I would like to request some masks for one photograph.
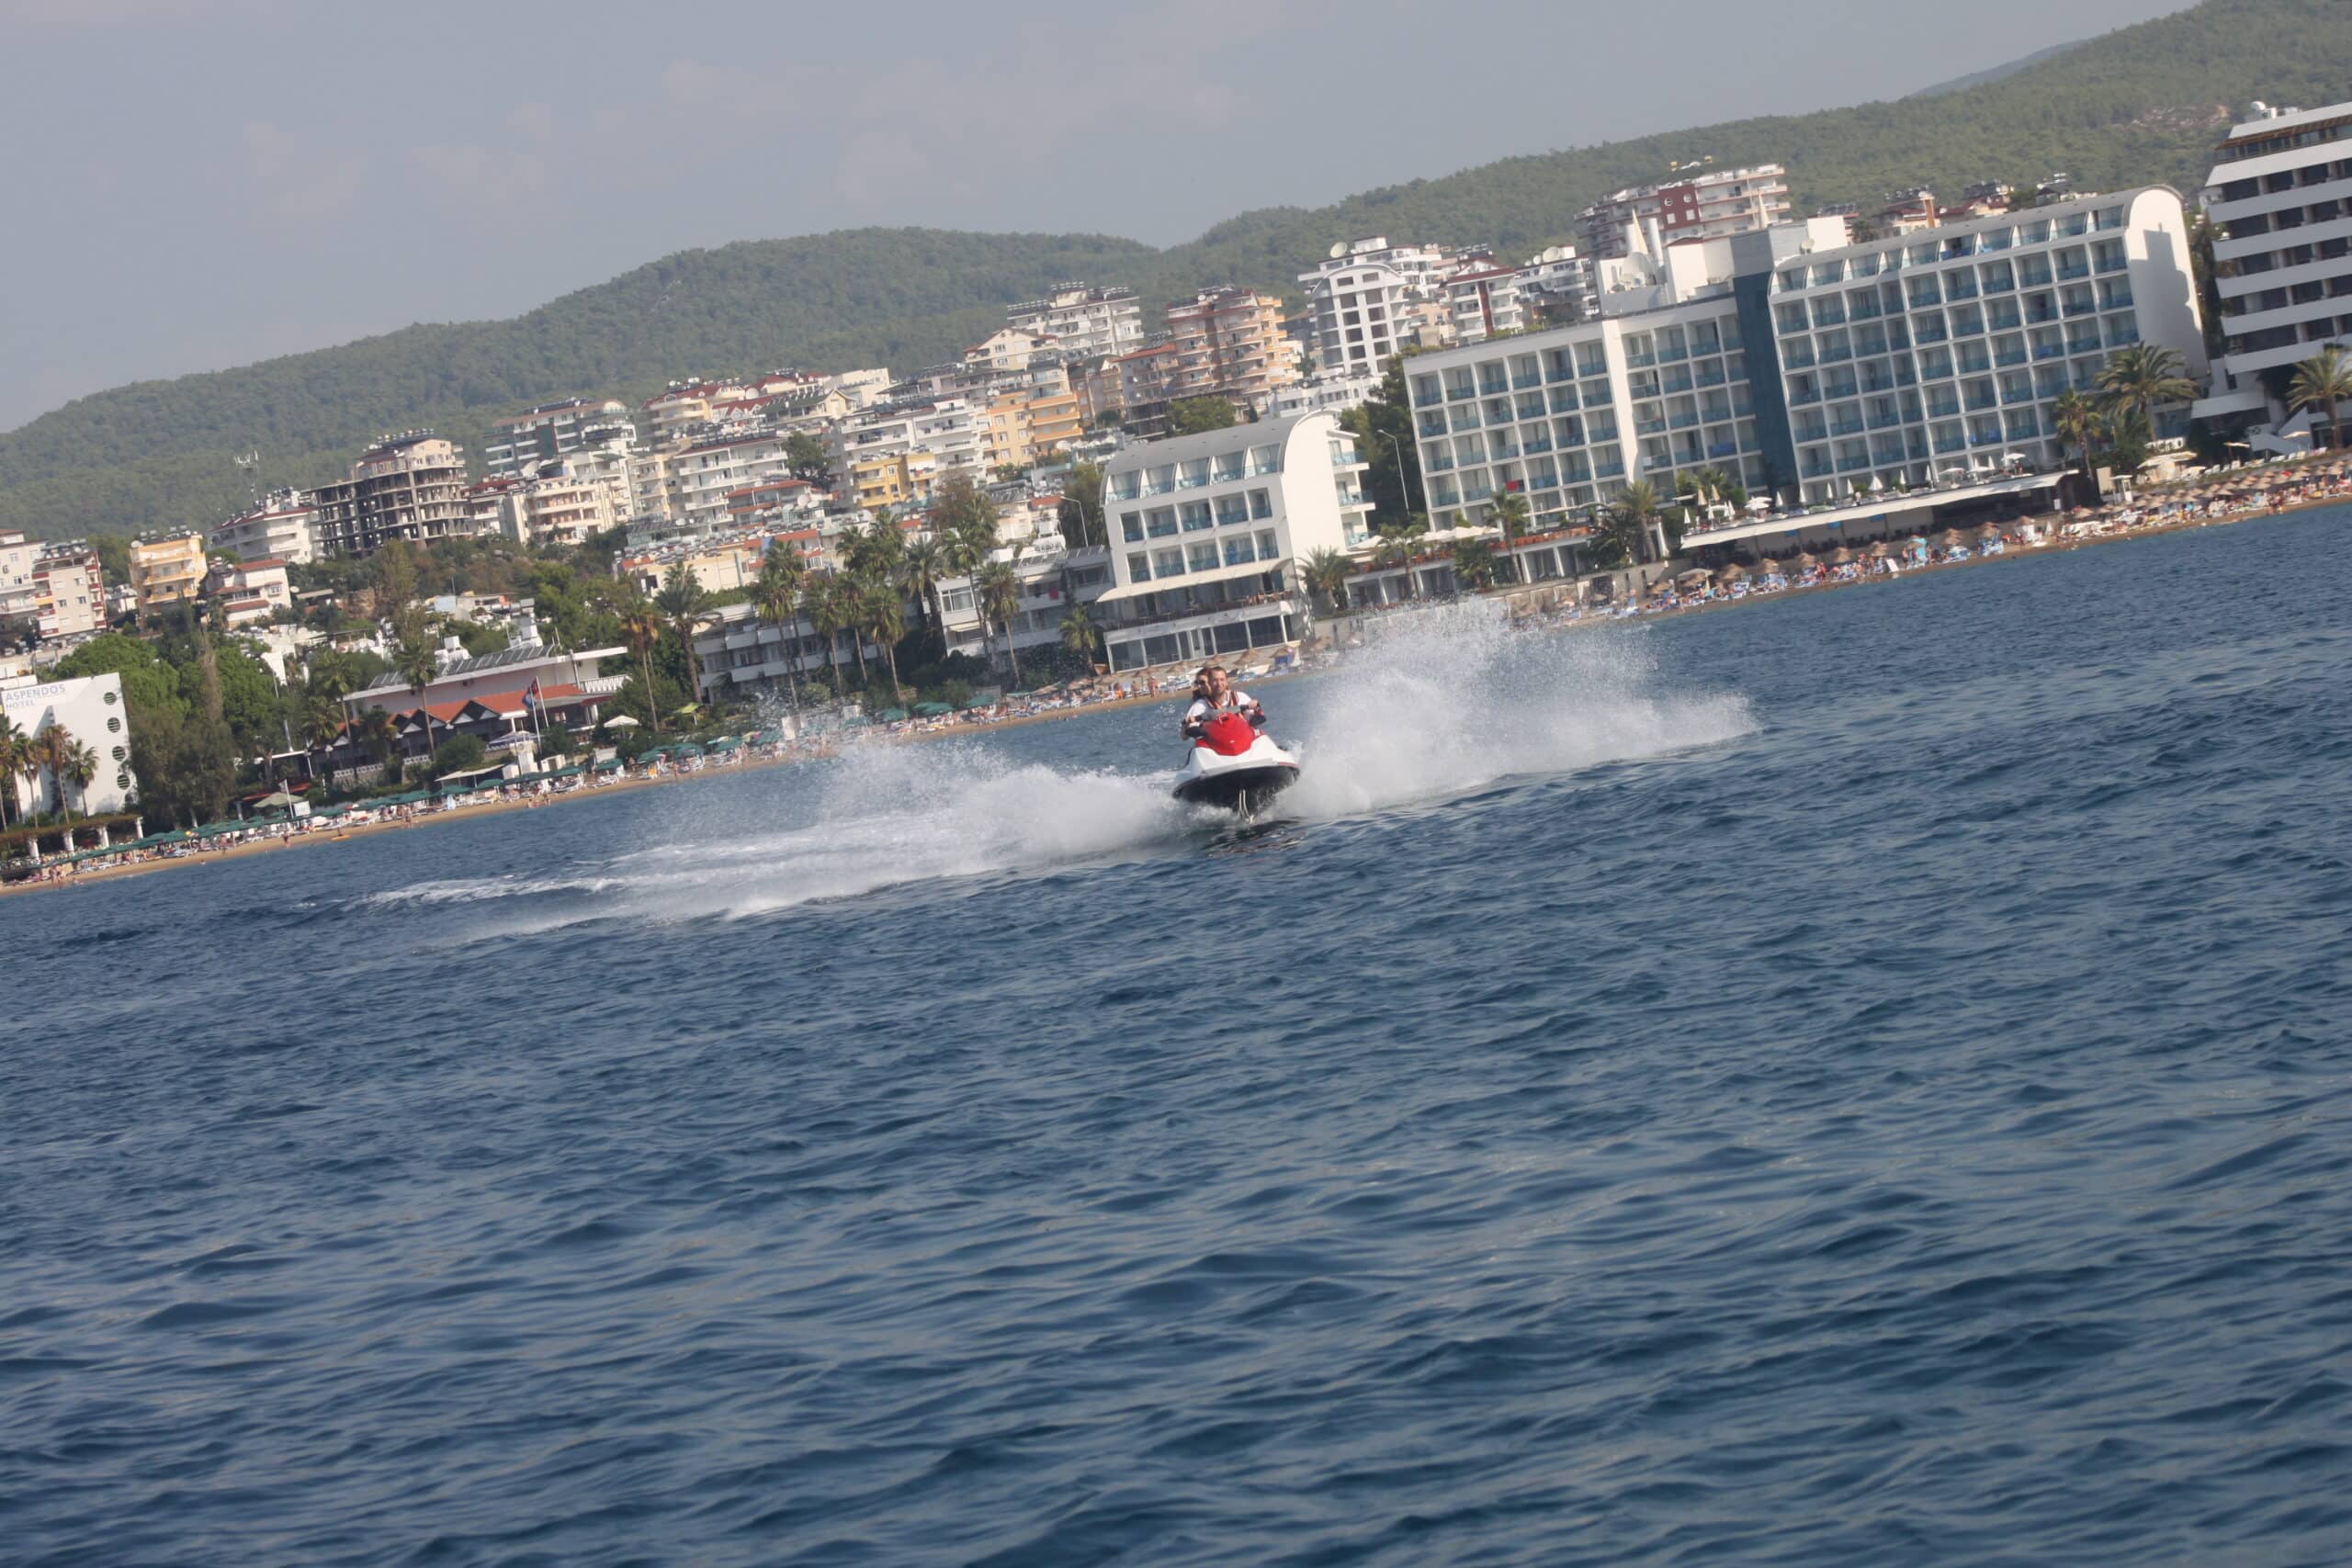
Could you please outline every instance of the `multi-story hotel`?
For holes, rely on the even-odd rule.
[[[1318,412],[1130,446],[1107,464],[1104,484],[1114,580],[1100,600],[1105,648],[1112,669],[1125,671],[1296,641],[1305,628],[1307,603],[1296,563],[1319,549],[1343,550],[1369,542],[1360,476],[1365,466],[1333,413]]]
[[[1306,350],[1318,375],[1376,369],[1413,337],[1418,324],[1413,307],[1442,299],[1441,276],[1449,263],[1448,252],[1438,246],[1392,245],[1384,235],[1333,245],[1330,254],[1315,270],[1298,275],[1306,292],[1311,328]]]
[[[336,556],[365,556],[395,537],[424,543],[469,532],[472,513],[465,495],[468,479],[463,448],[428,430],[410,432],[383,441],[364,452],[353,466],[350,479],[310,491],[310,501],[317,514],[317,536],[323,552]]]
[[[483,450],[484,469],[490,477],[519,475],[532,465],[561,457],[610,434],[616,426],[634,430],[626,403],[574,398],[536,406],[525,412],[494,420]]]
[[[1807,503],[1942,482],[1996,468],[2063,464],[2050,404],[2066,389],[2087,389],[2114,350],[2144,339],[2177,349],[2193,377],[2204,369],[2200,319],[2188,268],[2186,216],[2177,193],[2155,187],[2066,202],[1859,246],[1825,245],[1844,220],[1823,220],[1604,263],[1601,321],[1421,356],[1408,365],[1430,514],[1479,518],[1501,492],[1523,492],[1537,517],[1594,507],[1639,477],[1670,493],[1679,473],[1711,468]]]
[[[1007,310],[1008,326],[1013,330],[1051,340],[1057,351],[1072,357],[1124,354],[1143,346],[1145,336],[1140,301],[1134,290],[1121,288],[1090,288],[1080,281],[1061,285],[1045,299],[1015,304]]]
[[[91,783],[82,790],[63,789],[47,767],[6,779],[4,784],[18,820],[29,814],[53,814],[68,805],[79,815],[107,815],[136,806],[137,786],[130,766],[130,732],[119,674],[107,673],[42,683],[27,681],[0,690],[0,712],[16,730],[36,739],[56,726],[96,754],[100,764]]]
[[[164,608],[192,602],[197,596],[207,571],[205,539],[201,535],[191,534],[135,542],[129,547],[128,574],[136,602],[137,614],[142,619]]]
[[[2215,363],[2211,394],[2196,406],[2196,416],[2243,427],[2267,418],[2283,420],[2287,412],[2266,380],[2282,389],[2285,372],[2330,344],[2352,342],[2352,102],[2309,110],[2266,111],[2232,130],[2221,147],[2205,192],[2207,213],[2217,228],[2213,255],[2225,346]]]
[[[1654,227],[1657,243],[1663,245],[1759,231],[1787,223],[1792,214],[1784,166],[1766,163],[1750,168],[1711,170],[1665,183],[1621,190],[1585,209],[1577,219],[1587,254],[1597,260],[1625,257],[1634,252],[1628,230],[1649,232]]]

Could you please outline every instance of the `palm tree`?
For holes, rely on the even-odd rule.
[[[1329,547],[1321,547],[1308,554],[1299,565],[1302,581],[1311,592],[1321,594],[1335,614],[1344,613],[1347,607],[1347,585],[1353,565],[1342,552]]]
[[[678,638],[687,657],[690,685],[688,702],[698,704],[702,699],[698,658],[694,649],[695,634],[710,596],[683,561],[672,565],[653,603],[668,617],[669,627]]]
[[[661,616],[652,605],[640,600],[625,610],[620,619],[621,634],[627,647],[639,657],[647,710],[655,734],[661,734],[661,723],[650,669],[650,654],[661,639],[663,628]]]
[[[1482,591],[1493,587],[1498,578],[1498,563],[1493,547],[1483,539],[1457,539],[1452,552],[1452,560],[1456,579],[1459,583],[1474,591]]]
[[[4,715],[0,715],[0,781],[5,781],[7,786],[5,795],[0,795],[0,824],[6,824],[7,805],[17,800],[16,780],[24,773],[24,759],[29,748],[28,739]]]
[[[2082,457],[2082,473],[2086,483],[2094,483],[2092,468],[2093,447],[2101,429],[2101,418],[2097,405],[2070,386],[2059,395],[2052,406],[2053,422],[2063,442],[2080,450]]]
[[[1002,629],[1006,639],[1005,646],[1015,689],[1019,688],[1021,678],[1013,640],[1014,622],[1018,615],[1021,594],[1020,580],[1010,564],[992,560],[980,569],[974,583],[981,613]]]
[[[837,695],[842,690],[838,659],[838,635],[851,620],[849,602],[842,578],[830,574],[814,579],[803,590],[803,611],[817,632],[826,639],[827,652],[826,674]]]
[[[1610,512],[1611,525],[1607,531],[1638,563],[1651,560],[1656,542],[1652,532],[1661,522],[1661,507],[1656,488],[1646,479],[1635,479],[1623,486]]]
[[[797,552],[786,547],[770,547],[754,586],[752,603],[761,618],[777,626],[783,635],[787,654],[787,678],[796,709],[800,701],[797,677],[799,660],[799,642],[797,626],[808,570]]]
[[[421,616],[404,609],[396,619],[393,669],[414,695],[424,725],[426,756],[434,751],[432,716],[424,701],[424,694],[439,671],[437,654]]]
[[[61,792],[62,784],[70,784],[76,797],[84,802],[86,815],[86,790],[97,774],[100,761],[94,750],[87,744],[76,741],[67,749],[62,761]],[[69,809],[67,816],[69,825],[71,820]]]
[[[898,705],[905,705],[905,693],[899,680],[895,653],[897,642],[905,636],[904,603],[896,579],[874,578],[858,584],[858,622],[861,631],[869,636],[885,656]]]
[[[302,731],[305,743],[314,750],[327,752],[331,772],[333,749],[346,728],[346,718],[341,704],[318,694],[307,700],[302,712]]]
[[[2153,431],[2154,408],[2157,403],[2183,401],[2196,396],[2197,386],[2186,377],[2180,354],[2174,350],[2151,344],[2135,344],[2118,350],[2098,373],[2094,385],[2111,410],[2135,410]]]
[[[2290,406],[2314,410],[2324,408],[2331,425],[2331,447],[2341,447],[2343,442],[2340,403],[2352,399],[2352,360],[2341,346],[2331,344],[2317,355],[2297,365],[2288,395]]]
[[[1058,629],[1064,647],[1091,666],[1093,653],[1102,644],[1102,634],[1086,604],[1072,604],[1060,621]]]
[[[37,793],[39,786],[39,772],[48,772],[53,801],[70,825],[71,812],[66,801],[66,787],[70,762],[78,741],[63,725],[53,722],[35,735],[33,742],[33,768]]]
[[[1497,497],[1488,510],[1487,520],[1500,530],[1502,554],[1489,550],[1487,558],[1488,567],[1516,575],[1514,558],[1508,555],[1509,549],[1531,528],[1532,515],[1526,498],[1516,491],[1506,491]]]
[[[922,616],[935,626],[944,619],[937,611],[936,593],[943,579],[955,573],[951,570],[948,547],[935,536],[910,542],[900,554],[896,582],[914,601]]]
[[[356,728],[356,738],[380,764],[390,761],[398,745],[398,728],[394,717],[387,709],[370,706],[359,718]]]

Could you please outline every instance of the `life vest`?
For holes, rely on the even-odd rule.
[[[1236,712],[1224,712],[1202,722],[1200,743],[1220,756],[1238,756],[1247,752],[1256,740],[1256,731],[1245,717]]]

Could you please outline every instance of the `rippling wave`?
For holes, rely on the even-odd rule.
[[[2335,1482],[2352,1453],[2352,576],[2338,512],[1990,566],[1652,625],[1533,638],[1437,623],[1335,673],[1263,690],[1307,770],[1277,823],[1243,834],[1167,800],[1174,709],[1134,709],[94,886],[0,901],[19,998],[0,1027],[0,1559],[12,1563],[1432,1563],[2337,1562],[2352,1532]]]

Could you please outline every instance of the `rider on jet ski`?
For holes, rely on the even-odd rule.
[[[1261,705],[1253,697],[1234,688],[1229,672],[1222,665],[1213,664],[1202,668],[1193,683],[1193,701],[1187,706],[1181,724],[1181,735],[1189,741],[1201,739],[1205,723],[1223,714],[1238,713],[1254,728],[1262,729],[1267,720]]]

